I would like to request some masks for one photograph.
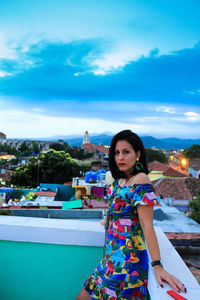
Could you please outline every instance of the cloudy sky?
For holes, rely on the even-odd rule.
[[[131,129],[142,136],[147,135],[158,137],[200,138],[200,0],[185,1],[181,0],[100,0],[36,0],[32,1],[22,0],[0,0],[0,132],[4,132],[8,138],[49,137],[56,135],[82,134],[86,131],[98,133],[108,131],[114,133],[123,129]]]

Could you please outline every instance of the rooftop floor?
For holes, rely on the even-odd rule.
[[[159,226],[164,232],[188,233],[200,233],[200,224],[199,224],[179,210],[173,207],[155,207],[154,210],[154,220],[153,222],[155,226]]]

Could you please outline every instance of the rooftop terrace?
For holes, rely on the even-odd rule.
[[[2,300],[32,300],[41,299],[46,300],[63,299],[74,300],[77,294],[82,287],[84,282],[87,277],[93,270],[102,256],[104,240],[104,228],[97,221],[77,220],[68,220],[20,217],[0,216],[0,234],[1,260],[0,287]],[[200,288],[196,280],[181,258],[160,228],[155,226],[157,236],[161,252],[162,261],[167,270],[179,278],[184,283],[188,290],[186,298],[189,300],[198,299],[200,294]],[[163,289],[157,285],[152,267],[149,266],[149,290],[152,300],[164,300],[171,299],[167,292],[170,288],[166,283]]]

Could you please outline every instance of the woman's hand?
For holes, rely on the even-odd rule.
[[[106,222],[106,218],[100,221],[101,226],[102,225],[105,226]]]
[[[161,265],[158,265],[154,267],[155,275],[158,283],[162,288],[163,286],[163,281],[167,282],[176,292],[180,292],[180,290],[185,293],[187,291],[182,282],[174,276],[166,271]]]

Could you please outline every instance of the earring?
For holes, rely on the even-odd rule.
[[[142,163],[140,162],[139,161],[139,156],[138,158],[137,156],[136,161],[135,167],[137,171],[140,171],[144,169],[142,168],[144,168]]]

